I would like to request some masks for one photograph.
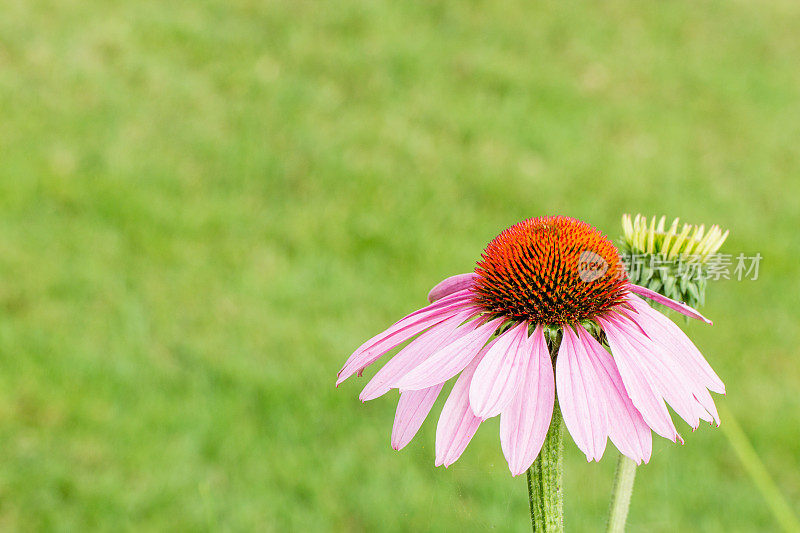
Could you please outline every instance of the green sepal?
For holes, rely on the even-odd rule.
[[[661,287],[662,288],[663,284],[660,279],[656,278],[652,278],[654,279],[651,279],[647,286],[650,290],[652,290],[656,292],[660,292]]]

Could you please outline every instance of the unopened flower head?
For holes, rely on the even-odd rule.
[[[662,216],[658,221],[653,216],[649,222],[645,216],[637,214],[634,218],[627,214],[622,217],[623,234],[622,241],[622,253],[630,280],[635,284],[642,285],[676,300],[682,301],[693,307],[703,305],[709,272],[719,260],[717,253],[728,236],[728,231],[723,231],[716,225],[709,226],[707,232],[704,225],[683,224],[679,230],[679,219],[675,218],[669,227],[665,229],[666,217]]]
[[[401,390],[391,440],[394,449],[403,448],[417,433],[447,381],[458,376],[440,414],[436,435],[436,465],[448,465],[457,460],[483,421],[500,414],[500,442],[513,476],[528,469],[539,453],[553,415],[556,391],[566,427],[589,461],[602,458],[608,437],[622,453],[639,463],[649,461],[652,447],[651,430],[673,441],[681,440],[665,404],[696,429],[700,420],[719,421],[709,390],[724,393],[723,383],[681,329],[639,297],[650,298],[692,318],[711,323],[694,309],[631,282],[620,268],[621,259],[613,243],[592,226],[570,217],[531,218],[507,229],[490,242],[473,272],[450,277],[437,284],[428,295],[431,304],[410,314],[357,348],[339,372],[337,384],[377,361],[383,354],[413,338],[371,378],[360,394],[362,401],[374,399],[394,388]]]

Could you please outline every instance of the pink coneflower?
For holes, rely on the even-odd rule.
[[[440,416],[436,433],[436,465],[450,465],[458,459],[483,420],[500,415],[500,441],[513,476],[527,471],[539,453],[553,415],[556,392],[566,427],[588,460],[600,460],[609,437],[622,453],[638,463],[649,461],[652,445],[650,429],[673,442],[680,439],[665,402],[695,430],[700,420],[720,422],[709,390],[724,394],[724,385],[688,337],[670,320],[640,299],[642,295],[692,318],[712,323],[692,308],[629,282],[621,267],[620,255],[612,242],[592,226],[567,216],[531,218],[507,229],[489,243],[474,272],[450,277],[433,287],[428,297],[431,304],[406,316],[356,349],[339,373],[337,385],[404,342],[416,337],[375,374],[360,394],[361,401],[375,399],[395,387],[401,391],[391,438],[393,449],[402,449],[416,434],[446,382],[458,375]],[[557,351],[552,359],[548,343]]]

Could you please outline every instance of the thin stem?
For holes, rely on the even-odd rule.
[[[564,531],[563,526],[563,439],[562,417],[559,406],[556,400],[550,426],[539,455],[527,472],[528,487],[532,525],[533,533],[560,533]]]
[[[612,495],[612,499],[607,530],[608,533],[620,533],[624,532],[632,493],[637,465],[634,461],[625,456],[620,454],[616,472]]]
[[[800,523],[769,474],[766,468],[731,411],[730,412],[724,402],[719,408],[719,412],[726,421],[722,428],[740,461],[762,495],[776,520],[785,532],[800,532]]]

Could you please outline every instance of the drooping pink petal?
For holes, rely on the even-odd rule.
[[[644,421],[639,411],[635,408],[626,391],[614,360],[598,341],[583,328],[577,328],[579,340],[587,360],[592,364],[606,395],[606,400],[609,436],[619,451],[639,464],[650,460],[652,447],[652,438],[651,431]]]
[[[675,301],[648,288],[633,284],[630,284],[628,288],[632,292],[642,296],[646,297],[664,305],[682,314],[702,321],[710,325],[714,324],[710,320],[706,318],[693,308],[683,303]]]
[[[418,431],[436,400],[443,386],[443,382],[430,388],[413,391],[405,391],[401,393],[396,412],[391,438],[391,445],[396,450],[400,450],[411,441]]]
[[[502,334],[493,345],[476,369],[469,391],[470,406],[477,417],[485,419],[498,415],[513,399],[525,373],[525,367],[530,357],[528,352],[527,333],[528,326],[527,322],[523,322]]]
[[[661,395],[656,392],[651,384],[652,377],[647,368],[639,364],[636,357],[636,351],[628,340],[626,331],[621,328],[613,321],[600,315],[597,319],[608,339],[611,350],[626,391],[632,402],[650,428],[661,436],[674,441],[680,438],[674,425]]]
[[[725,394],[725,386],[721,380],[686,334],[673,322],[667,317],[651,307],[636,295],[629,295],[628,301],[638,313],[630,316],[642,329],[648,336],[660,343],[673,348],[681,356],[683,363],[689,367],[692,373],[703,377],[703,385],[710,390],[721,394]]]
[[[633,338],[646,348],[642,363],[650,366],[655,374],[663,378],[668,378],[673,374],[679,382],[679,386],[667,385],[662,397],[695,429],[700,420],[719,423],[718,413],[707,388],[725,391],[724,387],[694,346],[677,327],[662,315],[642,301],[628,300],[638,312],[627,316],[628,326],[635,331]],[[668,330],[666,322],[673,326],[676,330]],[[679,336],[686,338],[683,343]]]
[[[623,366],[626,359],[636,366],[646,377],[652,391],[660,398],[670,404],[677,414],[687,422],[693,429],[697,429],[701,418],[705,417],[706,410],[696,401],[693,391],[698,389],[693,379],[683,368],[673,364],[673,359],[664,357],[667,351],[643,332],[640,327],[629,318],[618,315],[605,321],[612,324],[624,335],[627,346],[624,353],[613,351],[624,380]],[[634,394],[629,390],[630,395],[636,405]]]
[[[460,328],[458,327],[476,311],[468,309],[432,327],[410,343],[387,362],[375,375],[364,388],[359,397],[364,402],[381,396],[390,390],[393,383],[433,354],[440,347],[452,342],[458,337],[469,332],[471,328]]]
[[[539,324],[527,342],[526,353],[530,358],[520,387],[508,407],[501,413],[500,428],[501,446],[513,477],[522,473],[530,467],[538,455],[549,428],[553,412],[555,393],[555,384],[552,363],[543,333],[543,328]]]
[[[707,412],[708,416],[701,414],[699,418],[710,423],[715,422],[718,428],[720,424],[719,414],[711,396],[708,391],[704,389],[701,389],[693,394],[695,399],[703,408]]]
[[[697,404],[693,401],[691,381],[681,369],[671,366],[667,366],[660,358],[663,353],[655,343],[648,337],[640,332],[639,327],[621,320],[617,323],[626,328],[629,342],[634,346],[638,363],[649,370],[651,381],[655,391],[683,418],[695,429],[699,423]]]
[[[565,424],[576,444],[585,454],[588,461],[600,459],[604,453],[607,437],[609,432],[607,414],[608,409],[606,392],[595,369],[592,361],[571,326],[565,324],[563,328],[563,335],[556,362],[556,384],[560,406]]]
[[[398,380],[394,386],[402,390],[419,390],[446,381],[460,372],[472,360],[502,323],[503,319],[498,318],[478,326],[470,332],[438,350],[426,360]],[[480,318],[466,324],[462,328],[469,327]]]
[[[384,331],[365,342],[350,356],[338,374],[337,386],[354,373],[370,365],[388,351],[430,327],[451,317],[466,307],[472,307],[471,298],[467,297],[451,295],[447,300],[443,299],[432,304],[405,317]]]
[[[474,281],[477,276],[475,273],[467,273],[451,276],[438,283],[428,294],[428,302],[434,302],[444,297],[459,291],[472,287]]]
[[[464,289],[443,297],[433,303],[429,303],[426,307],[421,308],[411,313],[402,319],[395,323],[396,324],[402,321],[418,315],[426,313],[432,310],[439,309],[458,303],[472,303],[473,297],[472,291],[468,289]]]
[[[633,319],[619,316],[615,321],[618,326],[624,330],[633,349],[638,363],[641,367],[647,369],[651,378],[650,382],[656,392],[694,429],[698,427],[700,420],[708,418],[706,409],[696,400],[695,393],[707,392],[692,372],[687,372],[687,368],[677,363],[680,358],[673,353],[671,348],[660,344],[649,337]]]
[[[464,369],[459,376],[442,410],[437,426],[435,446],[435,466],[449,466],[459,458],[482,422],[472,411],[469,404],[469,389],[476,368],[486,353],[497,339],[495,339],[482,349]]]

